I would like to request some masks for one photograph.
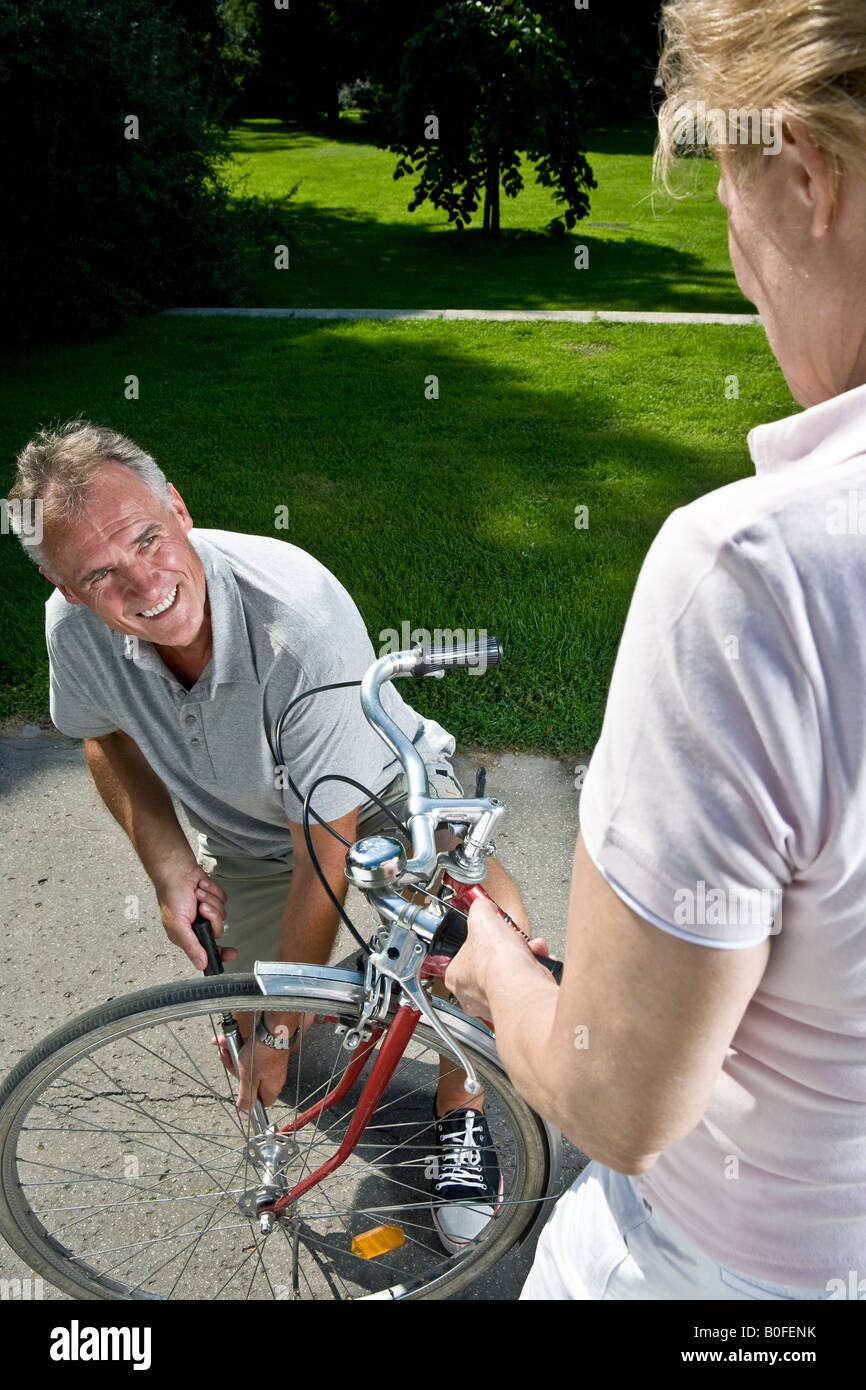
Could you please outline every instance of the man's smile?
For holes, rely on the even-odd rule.
[[[137,616],[148,618],[154,618],[169,610],[174,604],[178,590],[178,585],[175,585],[173,589],[168,593],[161,603],[149,609],[139,612]]]

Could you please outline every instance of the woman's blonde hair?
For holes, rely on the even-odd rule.
[[[741,184],[760,174],[771,137],[776,150],[781,142],[781,117],[799,118],[823,153],[834,181],[845,166],[866,178],[866,0],[665,0],[660,19],[662,46],[658,75],[666,97],[658,113],[659,136],[654,159],[654,175],[673,193],[669,177],[676,155],[724,144],[736,147],[736,157],[730,161],[732,174]]]

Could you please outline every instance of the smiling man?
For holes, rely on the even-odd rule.
[[[42,543],[19,534],[26,551],[56,587],[45,607],[52,719],[61,732],[84,739],[86,760],[102,798],[131,840],[153,883],[166,933],[200,970],[207,961],[190,925],[200,909],[219,937],[232,925],[222,957],[229,969],[250,971],[257,958],[327,963],[338,930],[338,914],[321,886],[303,836],[301,795],[324,773],[344,774],[379,795],[400,817],[407,793],[399,762],[363,717],[357,688],[329,690],[295,704],[278,740],[278,726],[293,699],[320,686],[359,680],[376,658],[360,614],[346,590],[313,556],[277,538],[195,528],[182,498],[153,460],[124,436],[77,420],[55,431],[44,431],[23,450],[10,500],[43,503]],[[500,1179],[496,1165],[477,1161],[492,1144],[477,1098],[464,1093],[464,1074],[443,1058],[434,1116],[447,1180],[434,1184],[434,1218],[446,1248],[453,1251],[479,1231],[494,1209]],[[241,1052],[240,1108],[274,1101],[285,1081],[287,1056],[301,1021],[294,1015],[268,1012]],[[382,690],[383,705],[425,759],[432,795],[462,795],[449,761],[455,741],[441,726],[416,714],[389,683]],[[314,810],[348,842],[391,824],[379,807],[347,783],[330,782],[317,790]],[[312,842],[323,872],[339,901],[345,897],[344,846],[324,825],[312,825]],[[493,864],[490,890],[516,921],[527,922],[518,892],[502,869]],[[195,855],[173,809],[174,794],[199,836]]]

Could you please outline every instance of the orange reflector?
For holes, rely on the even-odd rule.
[[[404,1243],[404,1233],[400,1227],[393,1225],[380,1225],[353,1238],[352,1243],[352,1253],[366,1259],[374,1258],[398,1247]]]

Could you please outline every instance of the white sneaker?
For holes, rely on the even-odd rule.
[[[439,1151],[439,1170],[432,1183],[433,1195],[431,1206],[434,1223],[444,1248],[451,1254],[458,1254],[479,1237],[498,1210],[502,1198],[503,1181],[486,1118],[481,1112],[470,1108],[453,1110],[440,1119],[436,1117],[434,1101],[434,1119]]]

